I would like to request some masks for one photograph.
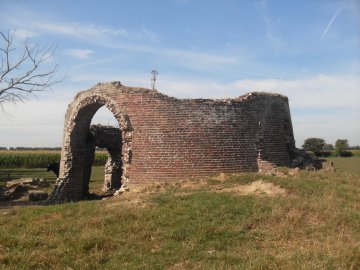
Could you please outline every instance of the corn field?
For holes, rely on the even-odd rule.
[[[49,163],[59,162],[61,155],[59,151],[17,151],[5,150],[0,152],[0,167],[7,168],[46,168]],[[98,166],[104,165],[106,161],[108,156],[107,152],[103,151],[95,152],[95,159],[93,165]]]

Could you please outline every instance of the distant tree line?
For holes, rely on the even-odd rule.
[[[328,156],[332,155],[332,152],[334,152],[335,156],[342,157],[349,157],[353,155],[354,154],[348,150],[360,150],[360,146],[356,146],[350,147],[347,139],[340,139],[336,140],[335,145],[330,144],[326,143],[324,139],[320,138],[313,137],[305,140],[303,145],[301,146],[304,150],[313,152],[316,156]]]
[[[61,147],[8,147],[10,148],[4,147],[0,147],[0,151],[7,151],[5,150],[14,151],[61,151]],[[102,148],[96,147],[96,150],[99,151],[107,151],[107,149],[106,148]]]
[[[20,151],[60,151],[61,149],[61,147],[8,147],[10,148],[4,147],[0,147],[0,150]]]

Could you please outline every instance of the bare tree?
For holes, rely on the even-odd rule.
[[[151,81],[151,86],[154,91],[155,89],[155,85],[157,77],[158,73],[159,74],[156,70],[152,70],[151,73],[152,74]]]
[[[16,43],[14,39],[15,32],[8,31],[6,34],[0,32],[0,54],[1,58],[0,79],[0,105],[3,109],[3,103],[8,102],[13,103],[22,102],[32,96],[36,96],[35,93],[49,89],[55,84],[58,83],[64,79],[56,79],[55,74],[58,70],[58,66],[53,57],[56,49],[54,45],[47,47],[43,47],[37,44],[31,44],[27,38],[20,47],[16,47]]]

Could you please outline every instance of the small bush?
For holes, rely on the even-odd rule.
[[[354,154],[350,151],[342,151],[339,156],[342,157],[352,157],[353,155]]]
[[[303,145],[302,146],[305,151],[309,151],[313,152],[316,156],[320,156],[321,153],[325,145],[325,140],[321,138],[317,138],[313,137],[314,138],[309,138],[305,140]]]
[[[320,157],[330,157],[332,155],[332,151],[322,151],[317,155]]]

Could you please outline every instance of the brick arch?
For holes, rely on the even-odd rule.
[[[279,102],[276,101],[269,104],[264,113],[262,120],[259,121],[258,142],[258,148],[259,154],[258,159],[263,162],[268,162],[277,166],[290,166],[291,164],[292,153],[295,148],[295,144],[291,120],[290,111],[287,103]]]
[[[91,120],[95,114],[101,107],[105,106],[111,111],[118,122],[122,138],[121,154],[122,158],[122,168],[121,185],[126,186],[129,178],[128,175],[131,153],[132,133],[132,127],[128,116],[112,99],[104,95],[87,93],[83,96],[82,93],[75,97],[75,99],[69,106],[65,119],[63,146],[61,156],[59,177],[57,181],[52,195],[52,199],[61,201],[68,200],[80,200],[85,198],[87,189],[86,184],[82,181],[85,177],[84,174],[89,173],[84,171],[86,159],[88,148],[87,143]]]

